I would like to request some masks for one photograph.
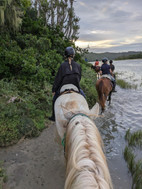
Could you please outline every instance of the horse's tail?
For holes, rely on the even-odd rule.
[[[105,97],[106,99],[105,94],[103,88],[103,82],[101,79],[98,85],[96,85],[96,86],[99,98],[99,102],[102,108],[102,112],[105,108]]]

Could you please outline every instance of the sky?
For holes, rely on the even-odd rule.
[[[142,51],[142,0],[76,0],[74,3],[75,13],[80,19],[79,23],[80,27],[79,34],[79,39],[75,42],[77,46],[82,47],[80,48],[85,48],[89,47],[89,51],[98,53],[107,52],[117,52],[138,51]]]

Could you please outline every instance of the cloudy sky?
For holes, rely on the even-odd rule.
[[[89,46],[91,52],[113,52],[136,51],[142,51],[142,0],[77,0],[74,4],[75,12],[80,19],[79,25],[80,25],[79,35],[79,39],[77,40],[76,45],[80,47],[85,48]]]

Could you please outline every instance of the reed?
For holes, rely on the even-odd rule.
[[[128,89],[137,89],[137,85],[133,84],[131,84],[127,82],[126,81],[121,79],[117,79],[117,86],[118,84],[121,88]]]
[[[126,133],[125,138],[127,141],[128,142],[128,146],[125,147],[124,154],[125,162],[126,160],[129,169],[132,175],[133,182],[132,183],[132,189],[141,189],[142,183],[142,159],[138,160],[136,153],[135,155],[136,149],[137,148],[141,148],[142,146],[142,131],[137,131],[133,133],[130,133],[130,128]]]

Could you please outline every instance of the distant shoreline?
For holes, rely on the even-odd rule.
[[[105,52],[107,53],[96,53],[90,52],[92,53],[88,52],[90,53],[84,55],[84,58],[88,60],[88,62],[92,62],[96,60],[96,59],[101,60],[102,60],[102,58],[106,57],[110,60],[121,60],[136,59],[142,59],[142,54],[141,50],[140,52],[132,51],[128,51],[130,52],[115,53]]]

